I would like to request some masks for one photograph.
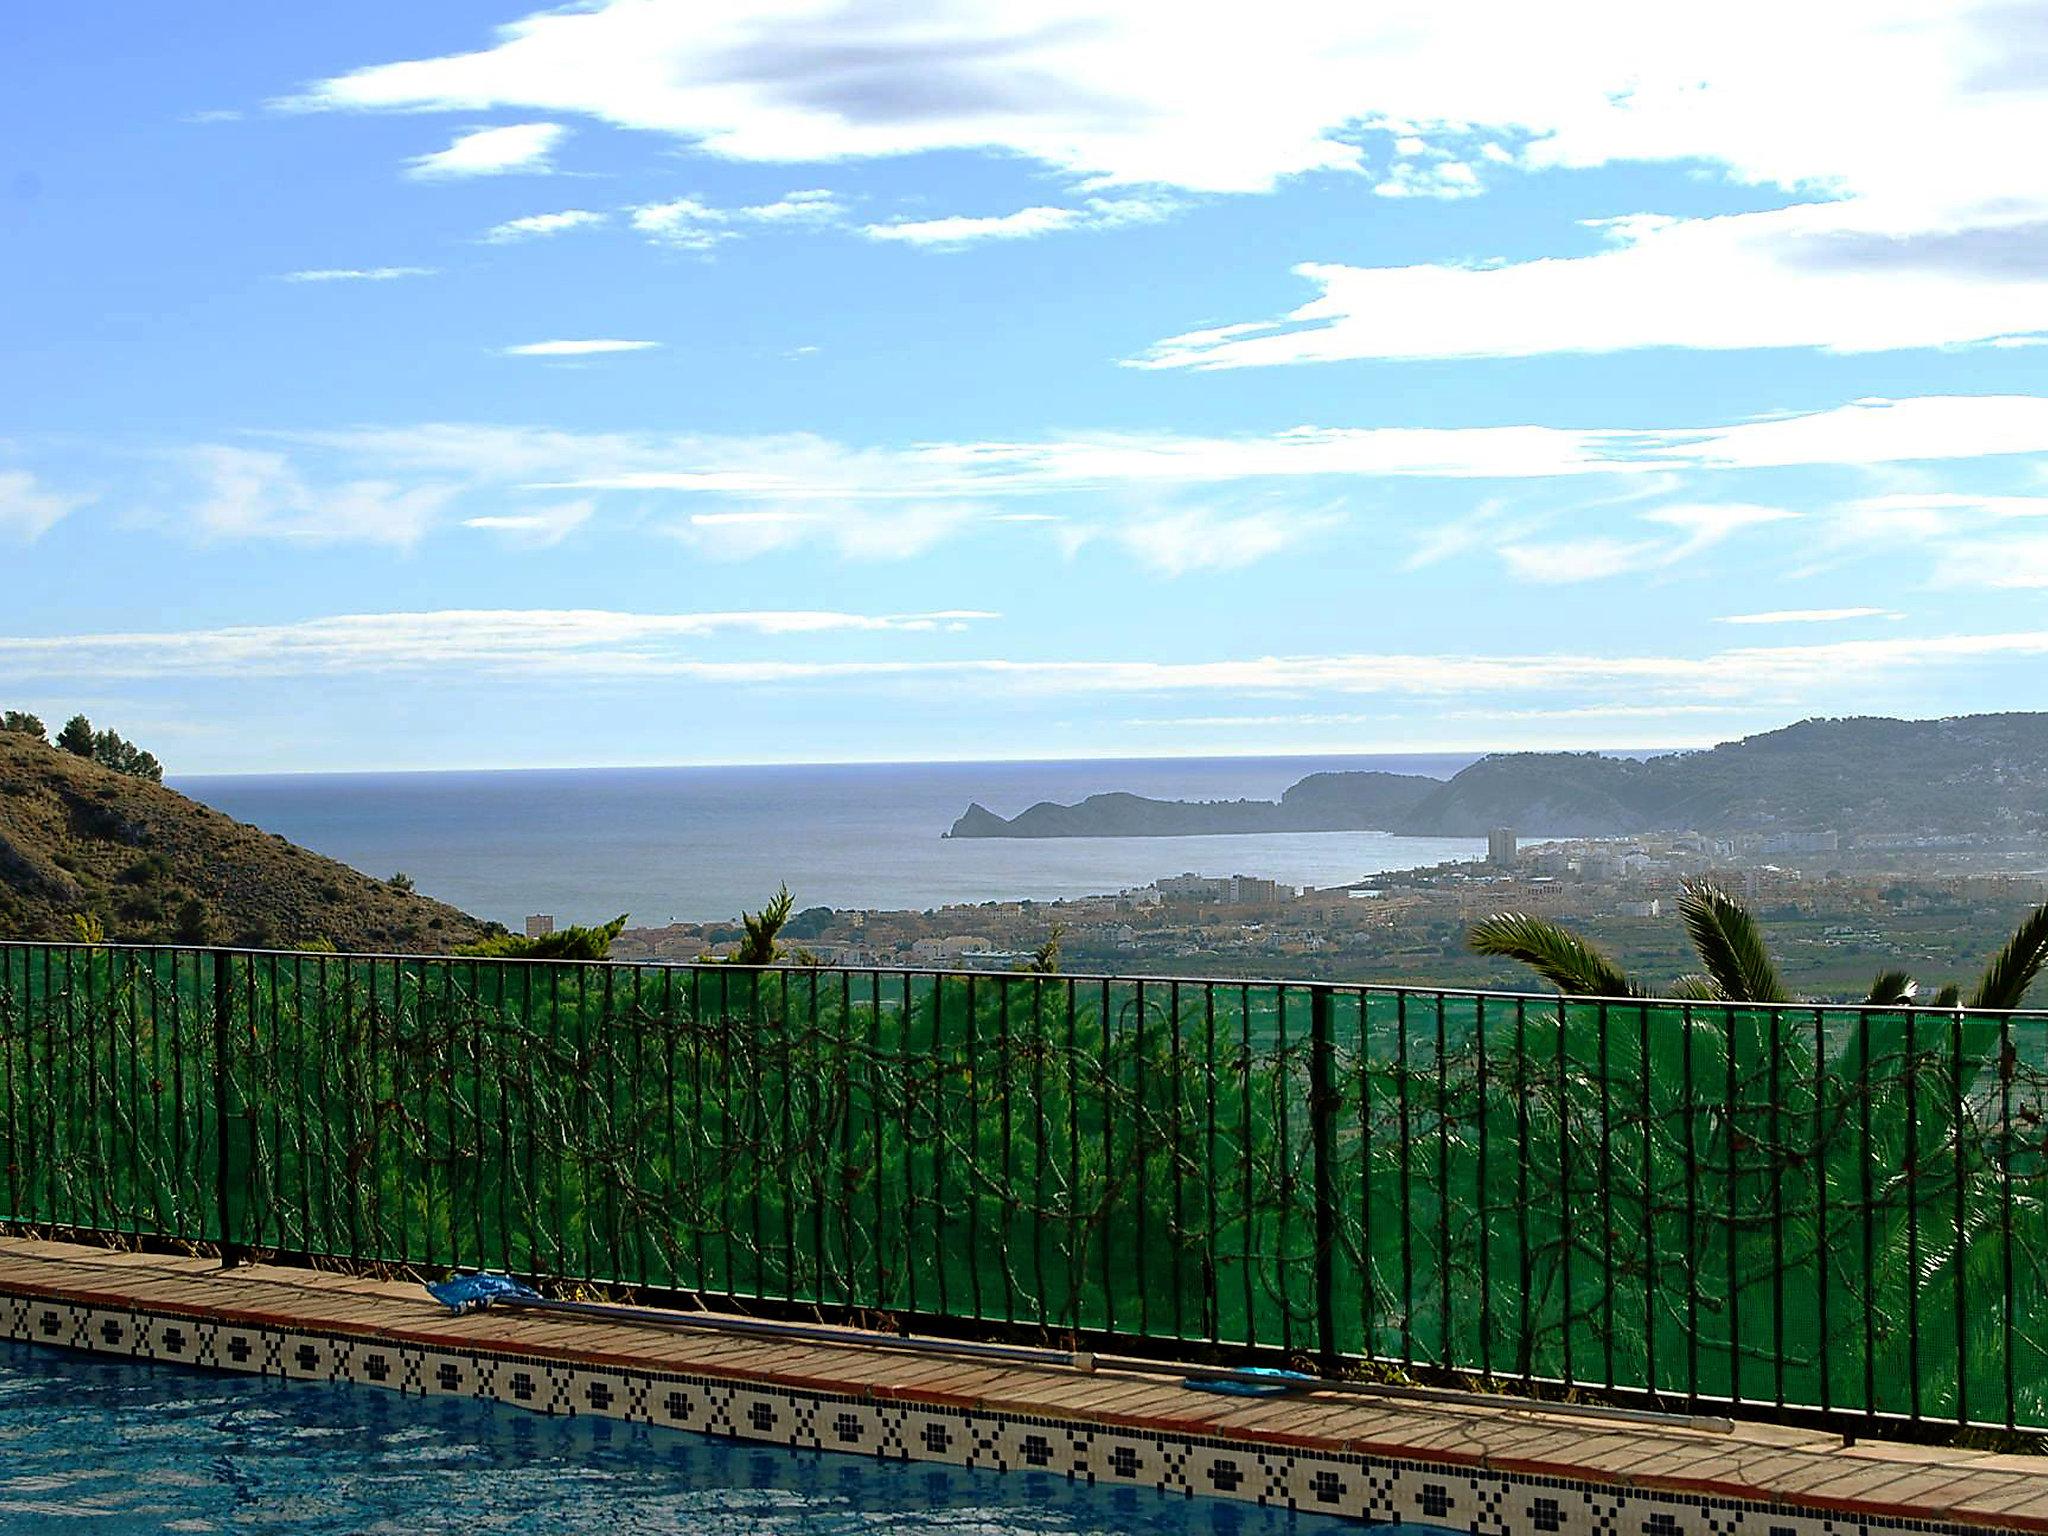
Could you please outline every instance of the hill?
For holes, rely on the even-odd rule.
[[[1185,802],[1154,799],[1121,792],[1094,795],[1072,806],[1043,801],[1005,820],[975,803],[954,825],[946,836],[1031,838],[1109,836],[1168,836],[1262,832],[1323,831],[1381,827],[1405,814],[1440,786],[1440,780],[1372,771],[1318,773],[1287,789],[1280,801]]]
[[[97,916],[109,940],[240,943],[259,947],[326,940],[343,950],[440,951],[481,936],[485,925],[455,908],[397,888],[219,813],[147,779],[116,772],[22,734],[0,732],[0,938],[75,939],[79,913]]]
[[[954,826],[950,836],[1091,836],[1364,829],[1414,835],[1479,836],[1498,826],[1540,836],[1608,836],[1666,829],[1722,833],[1821,831],[1930,835],[1995,834],[2035,828],[2048,813],[2048,713],[2009,713],[1914,721],[1880,718],[1814,719],[1698,751],[1631,759],[1588,752],[1493,754],[1445,781],[1379,773],[1323,773],[1303,779],[1277,801],[1166,802],[1103,794],[1073,807],[1038,805],[1008,821],[976,806]]]

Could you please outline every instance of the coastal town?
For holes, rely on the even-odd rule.
[[[1332,888],[1297,888],[1248,874],[1180,873],[1117,892],[1053,901],[998,901],[893,912],[799,907],[783,933],[793,952],[823,965],[1015,970],[1030,967],[1055,937],[1061,971],[1239,976],[1294,975],[1323,979],[1498,986],[1527,984],[1514,967],[1470,953],[1464,940],[1471,923],[1498,912],[1525,912],[1569,922],[1649,968],[1684,969],[1684,939],[1672,909],[1682,881],[1708,875],[1761,914],[1783,946],[1788,973],[1814,994],[1853,991],[1878,966],[1903,966],[1935,977],[1975,965],[2017,915],[2048,896],[2048,846],[2038,838],[1841,837],[1831,831],[1712,837],[1694,833],[1522,843],[1510,829],[1496,829],[1482,858],[1384,874]],[[678,962],[726,955],[743,935],[735,920],[626,929],[613,950],[621,958]]]

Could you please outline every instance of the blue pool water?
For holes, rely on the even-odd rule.
[[[1327,1536],[1356,1527],[1331,1519],[1126,1488],[1093,1488],[1037,1472],[993,1473],[770,1448],[590,1419],[551,1419],[468,1399],[410,1400],[364,1388],[270,1381],[0,1343],[0,1530],[120,1536],[142,1532],[426,1533],[701,1533],[705,1536],[838,1536],[842,1533],[947,1532],[954,1536],[1221,1533],[1225,1536]]]

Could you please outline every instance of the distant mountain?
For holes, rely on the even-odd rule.
[[[97,919],[107,940],[218,942],[264,946],[326,941],[343,950],[440,951],[481,936],[483,924],[454,907],[411,893],[240,822],[146,779],[115,772],[24,734],[0,731],[0,938],[75,939],[81,914]]]
[[[1372,771],[1317,773],[1296,783],[1277,802],[1253,800],[1198,802],[1158,800],[1125,793],[1097,794],[1073,806],[1042,802],[1007,820],[973,803],[945,836],[960,838],[1034,838],[1128,836],[1160,837],[1238,833],[1345,830],[1384,827],[1405,815],[1443,785],[1442,781],[1421,776]]]
[[[1518,753],[1487,756],[1446,781],[1376,772],[1315,774],[1290,788],[1279,801],[1175,802],[1102,794],[1074,806],[1041,804],[1007,820],[976,805],[948,834],[957,837],[1113,836],[1366,829],[1413,835],[1478,836],[1498,826],[1536,835],[1599,836],[1686,829],[1715,833],[1815,831],[1947,834],[1994,832],[2037,826],[2048,811],[2048,713],[2010,713],[1918,721],[1879,718],[1815,719],[1699,751],[1635,759],[1588,753]]]

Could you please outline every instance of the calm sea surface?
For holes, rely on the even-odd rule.
[[[1185,759],[1026,763],[610,769],[198,777],[173,779],[173,786],[227,813],[378,876],[404,870],[423,891],[480,916],[515,924],[530,911],[588,923],[629,911],[636,924],[725,919],[758,906],[785,879],[801,906],[912,908],[1000,899],[1048,899],[1113,891],[1175,873],[1244,874],[1320,886],[1470,855],[1484,845],[1470,839],[1397,837],[1369,832],[1198,837],[1030,840],[944,840],[941,835],[972,800],[1006,816],[1044,799],[1066,802],[1111,789],[1177,799],[1274,798],[1305,774],[1328,769],[1371,768],[1449,777],[1471,756]]]

